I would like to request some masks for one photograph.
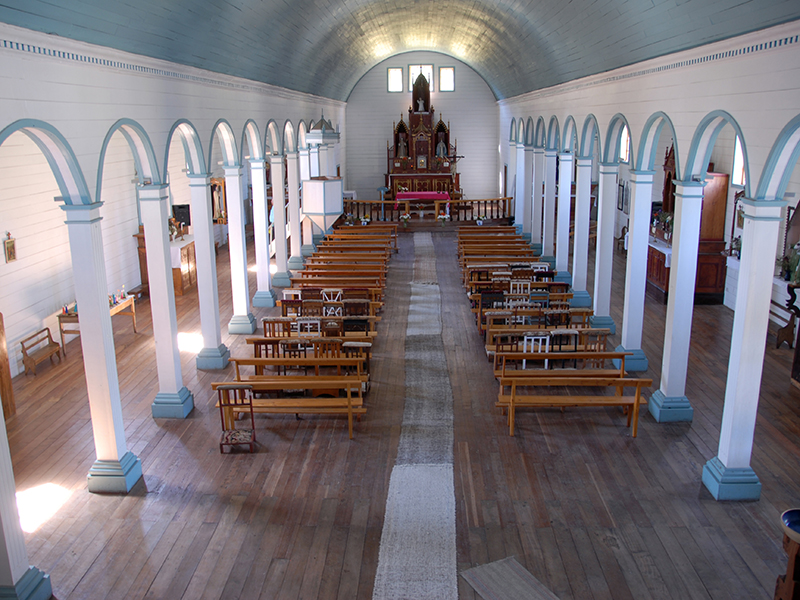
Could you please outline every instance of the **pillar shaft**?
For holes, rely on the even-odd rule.
[[[555,267],[561,281],[570,281],[568,270],[569,266],[570,230],[571,199],[573,164],[573,155],[569,153],[559,154],[559,166],[558,205],[556,229],[556,240]]]
[[[672,255],[669,284],[661,381],[659,390],[654,393],[647,406],[658,422],[671,421],[691,421],[693,412],[685,393],[693,311],[701,212],[704,183],[676,182],[676,197],[675,216],[672,239]]]
[[[189,176],[190,181],[191,209],[195,247],[198,295],[203,343],[204,347],[198,355],[196,361],[197,369],[220,369],[226,366],[230,354],[227,347],[221,342],[221,334],[216,265],[211,207],[210,181],[207,175]]]
[[[63,205],[67,218],[76,299],[81,320],[81,343],[97,461],[90,470],[88,481],[90,491],[128,492],[142,474],[140,460],[128,451],[125,437],[114,343],[109,307],[100,213],[101,202],[90,205]]]
[[[310,169],[309,152],[308,148],[302,148],[298,150],[299,163],[300,179],[302,181],[310,179]]]
[[[554,150],[546,150],[545,155],[543,218],[542,253],[543,258],[554,261],[555,247],[555,219],[556,177],[556,162],[557,152]]]
[[[170,247],[168,235],[169,203],[169,187],[165,185],[150,185],[139,188],[140,213],[144,231],[146,249],[150,304],[155,345],[159,391],[151,407],[153,417],[164,417],[185,418],[193,408],[193,397],[183,384],[180,354],[177,342],[178,332]]]
[[[523,222],[523,233],[527,240],[531,235],[532,229],[531,229],[533,178],[533,148],[518,144],[517,165],[518,181],[517,190],[521,195],[520,203],[525,216]]]
[[[250,335],[256,330],[255,320],[250,310],[250,305],[244,209],[241,191],[242,169],[238,166],[226,166],[224,170],[227,202],[229,243],[229,256],[231,268],[231,279],[233,314],[228,326],[228,333]]]
[[[275,307],[275,294],[271,287],[270,265],[268,215],[266,188],[266,169],[264,160],[255,159],[250,161],[251,176],[253,199],[254,243],[256,262],[256,275],[257,289],[252,301],[254,306],[263,307]]]
[[[311,145],[309,148],[309,157],[310,177],[316,177],[321,174],[320,163],[320,151],[319,146],[315,145]]]
[[[631,171],[632,199],[629,218],[628,245],[621,341],[620,350],[634,352],[634,356],[626,358],[626,368],[631,371],[646,371],[648,367],[647,360],[641,348],[643,330],[650,220],[652,201],[653,171]]]
[[[506,193],[513,198],[514,214],[514,222],[518,233],[523,233],[523,228],[524,214],[522,206],[522,196],[516,192],[517,172],[517,146],[516,142],[510,141],[508,149],[508,161],[506,169]]]
[[[280,287],[289,287],[291,283],[288,271],[288,262],[286,236],[286,217],[284,175],[284,157],[280,155],[271,155],[270,160],[270,182],[272,186],[272,203],[274,211],[274,220],[273,224],[275,251],[275,259],[277,270],[272,280],[274,285]]]
[[[531,199],[531,237],[532,247],[536,250],[541,252],[542,248],[543,204],[543,190],[545,166],[545,157],[543,148],[534,148],[533,153],[532,186],[533,184]]]
[[[591,180],[592,158],[578,158],[576,173],[576,194],[575,221],[573,243],[572,281],[573,293],[573,306],[591,306],[591,299],[587,291],[589,227],[591,204]]]
[[[287,153],[287,179],[289,206],[290,252],[289,266],[293,269],[297,269],[302,268],[303,260],[301,249],[302,244],[301,231],[300,196],[299,188],[300,184],[299,162],[297,153]]]
[[[593,326],[609,328],[613,334],[616,329],[614,321],[610,316],[611,284],[613,269],[613,249],[618,165],[613,163],[600,165],[595,264],[594,299],[594,316],[592,320]]]

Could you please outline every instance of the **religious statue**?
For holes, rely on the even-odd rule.
[[[418,98],[417,101],[417,112],[425,112],[425,103],[423,98]]]
[[[441,137],[440,137],[439,141],[436,147],[436,157],[446,158],[448,153],[447,145]]]
[[[407,146],[404,137],[400,136],[398,143],[398,150],[397,157],[407,157]]]

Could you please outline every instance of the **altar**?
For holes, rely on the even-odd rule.
[[[449,210],[450,196],[448,192],[399,192],[396,195],[395,209],[401,202],[404,206],[404,212],[410,214],[413,206],[414,209],[424,211],[432,211],[433,216],[442,213],[449,214]]]
[[[449,124],[445,124],[441,117],[435,122],[435,112],[430,103],[430,93],[429,84],[422,74],[413,85],[412,104],[408,110],[408,123],[401,114],[400,122],[393,124],[393,140],[387,144],[387,172],[385,176],[385,185],[389,190],[390,197],[398,201],[398,194],[406,192],[418,193],[423,192],[448,193],[450,198],[460,197],[460,175],[457,171],[456,164],[459,158],[457,154],[457,143],[451,143]]]

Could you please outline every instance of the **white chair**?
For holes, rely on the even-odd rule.
[[[523,338],[523,352],[549,352],[550,337],[549,333],[537,332],[531,332],[525,334]],[[526,369],[526,360],[523,359],[521,368]],[[548,369],[548,360],[544,359],[544,368]],[[530,350],[527,349],[530,345]]]

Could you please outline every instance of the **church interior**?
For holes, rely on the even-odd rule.
[[[800,358],[795,296],[800,275],[800,7],[787,0],[726,0],[659,3],[447,0],[436,3],[198,1],[181,3],[28,0],[0,5],[0,237],[0,392],[6,425],[0,431],[0,598],[60,598],[338,598],[783,599],[800,597]],[[544,402],[542,390],[514,402],[523,385],[564,386]],[[525,372],[535,347],[551,358]]]

